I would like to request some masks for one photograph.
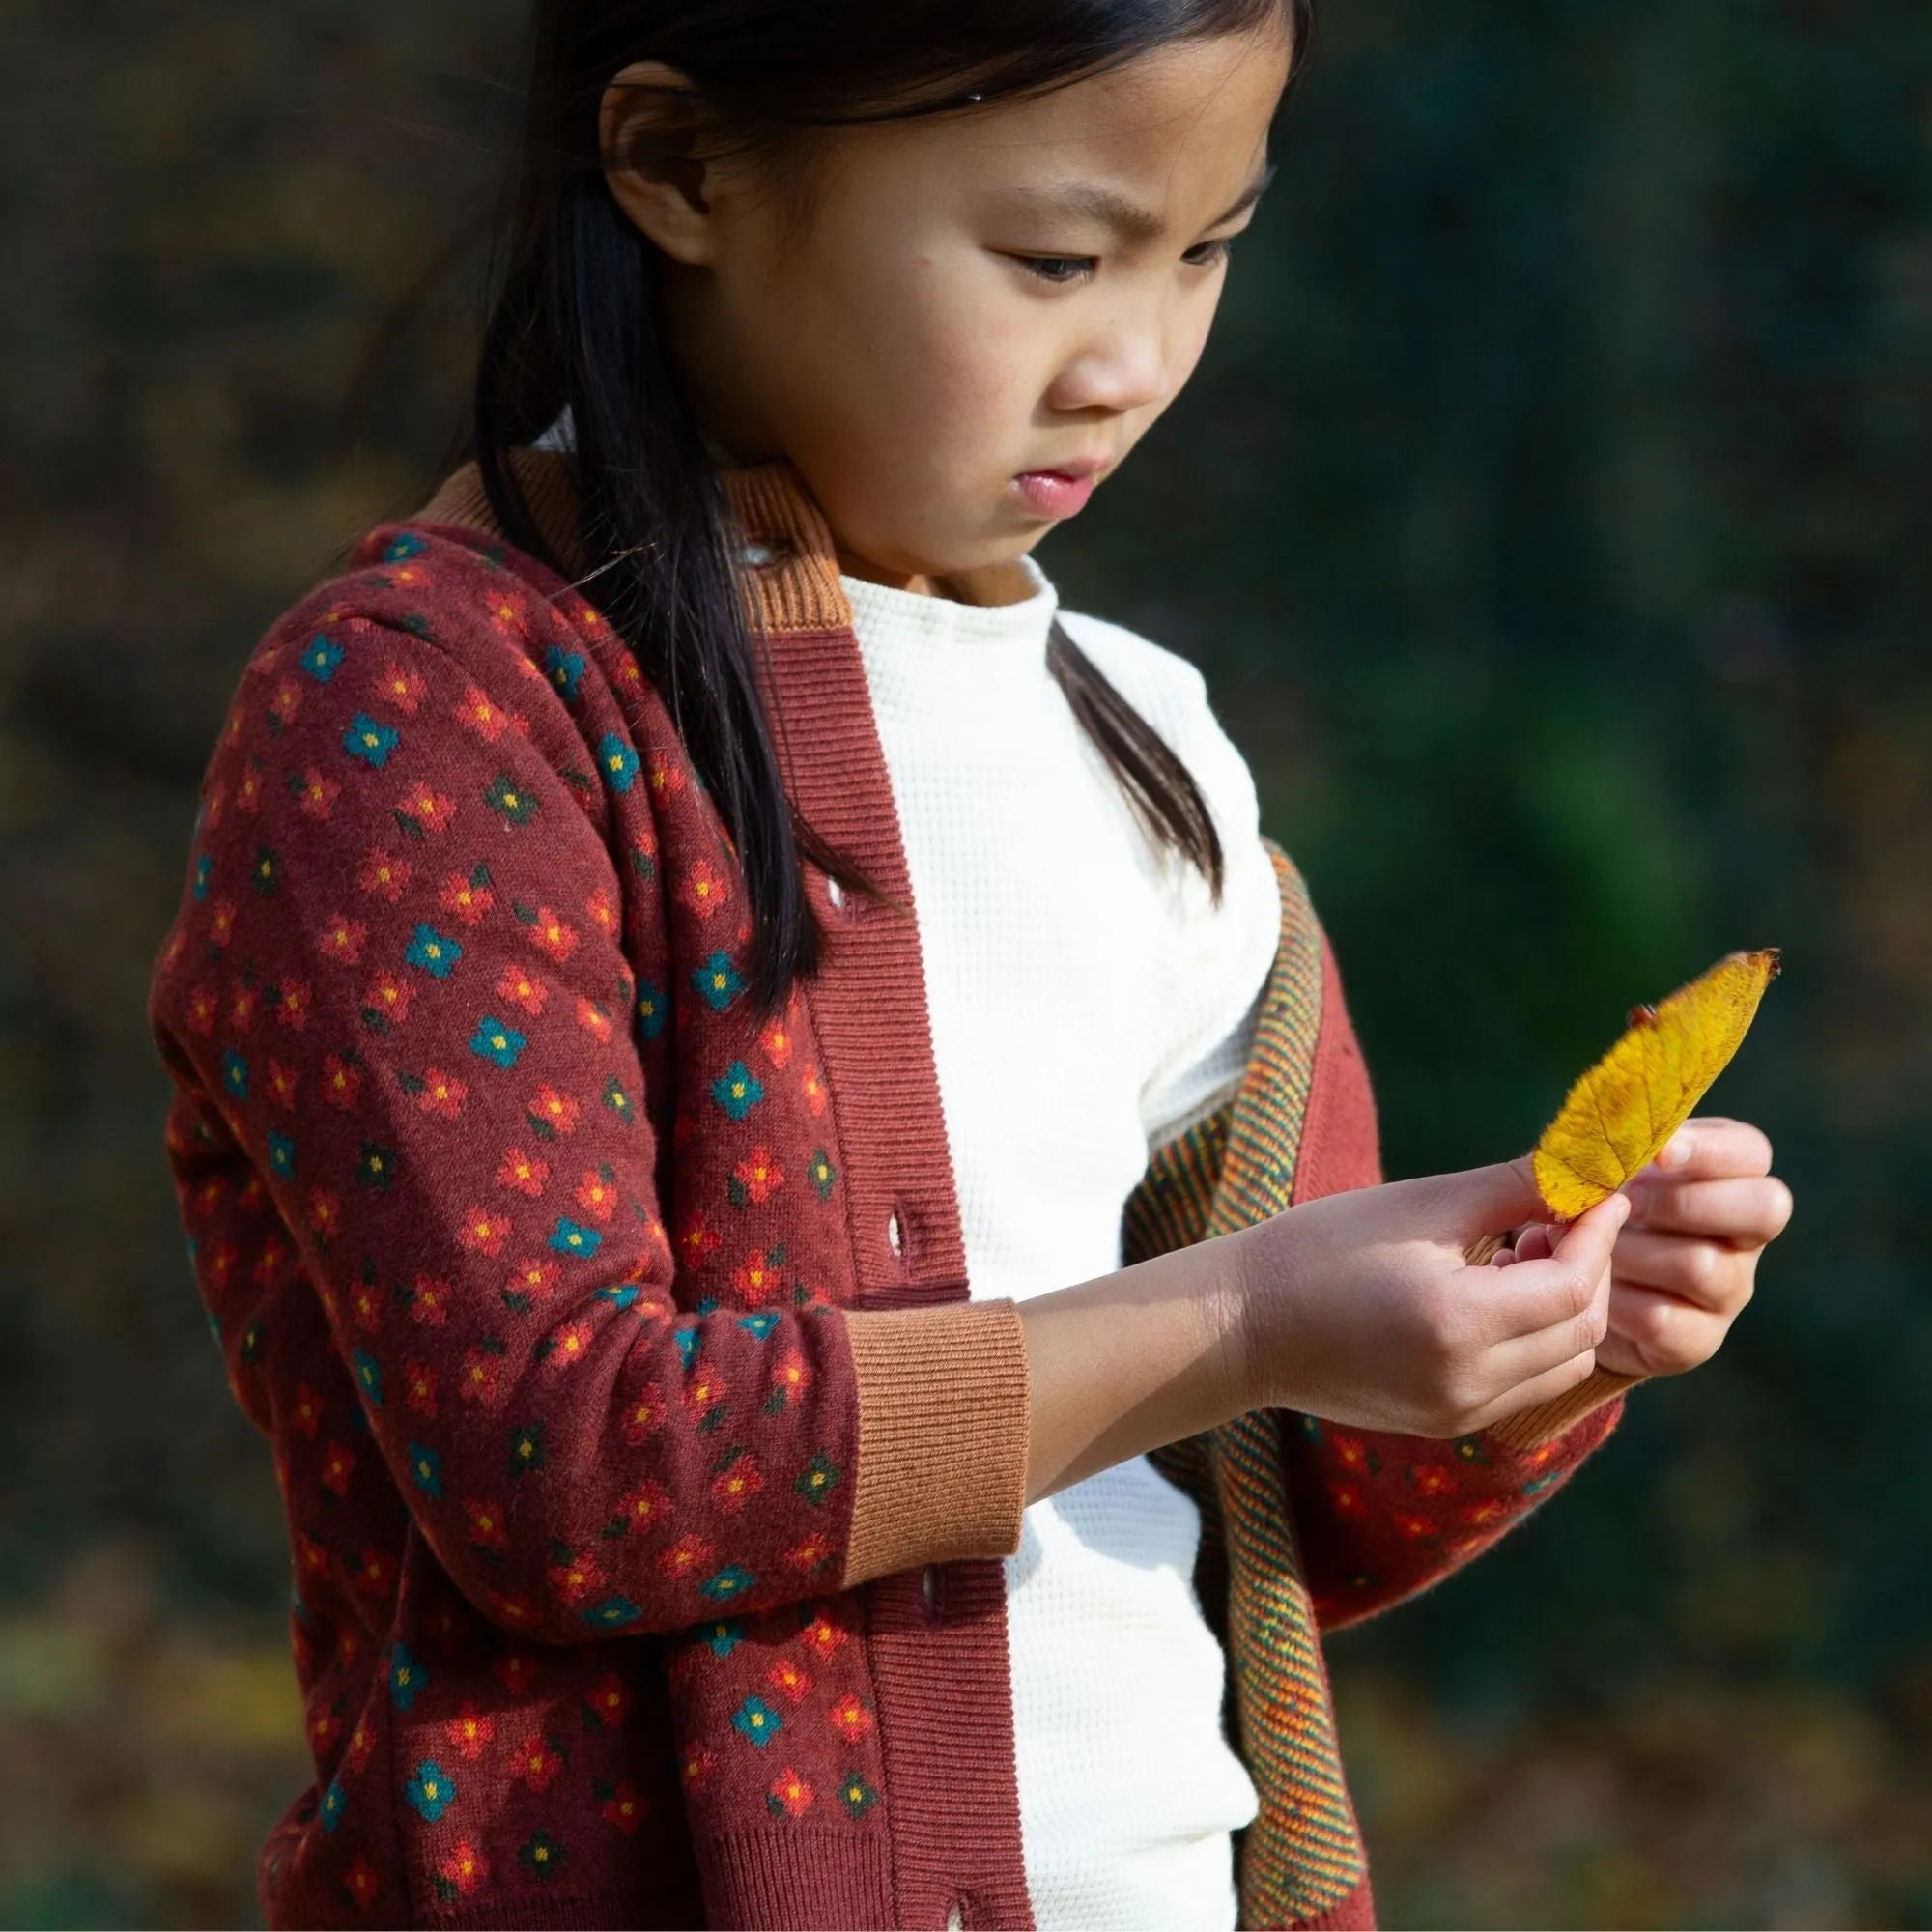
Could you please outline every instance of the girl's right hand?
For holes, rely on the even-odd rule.
[[[1607,1327],[1612,1248],[1631,1204],[1615,1194],[1563,1230],[1552,1255],[1504,1265],[1468,1265],[1464,1252],[1476,1237],[1547,1217],[1525,1159],[1462,1173],[1382,1185],[1308,1202],[1233,1237],[1242,1247],[1233,1285],[1240,1302],[1234,1332],[1251,1405],[1288,1407],[1346,1425],[1438,1438],[1463,1435],[1567,1392],[1587,1378]]]

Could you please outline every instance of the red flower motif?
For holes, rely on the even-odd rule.
[[[874,1725],[871,1715],[857,1694],[847,1694],[834,1703],[828,1714],[835,1732],[849,1743],[855,1743],[869,1733]]]
[[[463,699],[453,710],[457,721],[475,733],[487,743],[494,744],[499,739],[508,722],[507,715],[478,687],[472,684],[468,689]]]
[[[320,821],[327,821],[340,794],[341,785],[311,767],[298,781],[294,789],[299,809],[306,814]]]
[[[392,1027],[406,1023],[414,995],[411,983],[392,971],[385,970],[379,973],[364,996],[362,1004],[365,1014],[373,1015],[383,1023]]]
[[[586,1554],[579,1553],[547,1568],[547,1577],[553,1591],[565,1605],[576,1606],[601,1588],[604,1582],[604,1573]]]
[[[760,1492],[764,1486],[763,1478],[753,1457],[748,1454],[736,1457],[729,1465],[715,1477],[711,1486],[713,1497],[723,1511],[728,1514],[736,1513]]]
[[[211,948],[216,951],[224,951],[232,940],[239,908],[231,901],[221,901],[214,905],[211,914],[208,938]]]
[[[396,858],[385,850],[378,849],[369,854],[358,876],[357,883],[361,890],[380,897],[391,904],[397,903],[409,882],[412,868],[407,860]]]
[[[794,1704],[800,1703],[810,1693],[813,1679],[796,1663],[782,1659],[768,1672],[765,1680],[768,1687]]]
[[[669,1518],[672,1508],[670,1493],[654,1479],[646,1479],[642,1487],[626,1499],[620,1506],[627,1526],[647,1531],[655,1528]]]
[[[494,1501],[467,1499],[463,1505],[467,1520],[467,1539],[477,1548],[501,1551],[509,1547],[503,1510]]]
[[[528,1110],[531,1118],[558,1135],[567,1135],[573,1131],[581,1115],[581,1105],[550,1085],[543,1085],[532,1096]]]
[[[386,667],[377,687],[377,695],[381,700],[411,716],[415,714],[426,690],[425,680],[412,669],[392,661]]]
[[[686,778],[668,754],[663,752],[653,753],[647,780],[654,797],[660,802],[672,798],[685,787]]]
[[[314,1439],[324,1413],[325,1406],[321,1397],[305,1384],[300,1384],[298,1388],[291,1417],[295,1427],[307,1438]]]
[[[311,1192],[309,1199],[309,1227],[319,1241],[325,1244],[340,1231],[340,1202],[336,1195],[318,1189]]]
[[[811,1372],[803,1351],[795,1348],[786,1352],[775,1366],[772,1378],[772,1394],[787,1407],[795,1406],[803,1400],[811,1380]]]
[[[268,705],[268,713],[276,724],[284,728],[293,723],[301,708],[302,695],[300,687],[292,680],[283,680],[277,687]]]
[[[661,1393],[653,1387],[634,1398],[626,1413],[624,1434],[627,1446],[638,1446],[654,1435],[663,1425],[667,1412],[667,1405]]]
[[[781,1281],[779,1271],[771,1264],[764,1250],[755,1250],[732,1271],[732,1287],[747,1303],[754,1306],[761,1304],[781,1289]]]
[[[373,1283],[358,1283],[350,1294],[349,1305],[357,1327],[366,1332],[373,1332],[380,1327],[383,1310],[381,1292]]]
[[[847,1642],[849,1634],[844,1628],[821,1613],[807,1624],[801,1634],[801,1640],[822,1657],[829,1656]]]
[[[345,1765],[352,1774],[359,1775],[367,1766],[375,1745],[375,1729],[366,1721],[359,1721],[351,1736],[345,1756]]]
[[[784,1021],[775,1018],[765,1026],[758,1035],[758,1043],[775,1068],[781,1070],[789,1064],[793,1048],[792,1034]]]
[[[437,1415],[439,1378],[436,1372],[418,1363],[412,1362],[406,1366],[404,1379],[407,1406],[412,1412],[433,1420]]]
[[[613,1728],[623,1723],[631,1705],[631,1693],[623,1678],[615,1672],[610,1672],[603,1677],[590,1694],[588,1706],[603,1727]]]
[[[204,1037],[212,1034],[219,1013],[219,1002],[212,989],[201,987],[194,990],[189,997],[186,1009],[186,1021],[191,1031]]]
[[[475,1761],[494,1738],[494,1722],[491,1718],[476,1711],[467,1700],[460,1709],[457,1717],[446,1726],[446,1734],[452,1748],[465,1760]]]
[[[448,876],[439,899],[441,907],[468,925],[478,924],[494,905],[494,894],[488,886],[475,883],[471,877],[459,873]]]
[[[1392,1520],[1395,1526],[1404,1536],[1413,1539],[1429,1536],[1435,1532],[1435,1525],[1426,1518],[1412,1514],[1397,1513]]]
[[[599,1223],[609,1223],[618,1204],[619,1196],[614,1183],[602,1172],[588,1172],[582,1178],[575,1195],[576,1203]]]
[[[707,860],[698,859],[684,873],[675,892],[676,901],[706,921],[726,903],[731,895],[728,878]]]
[[[768,1788],[768,1800],[774,1811],[781,1810],[785,1815],[796,1818],[804,1814],[813,1803],[813,1787],[793,1768],[786,1766]]]
[[[830,1538],[821,1533],[815,1532],[785,1552],[784,1559],[788,1566],[805,1574],[809,1574],[822,1567],[835,1553],[835,1547]]]
[[[564,1769],[564,1760],[544,1736],[536,1735],[526,1741],[519,1753],[518,1775],[534,1792],[542,1793]]]
[[[387,1557],[381,1551],[373,1548],[365,1548],[353,1574],[353,1581],[364,1594],[379,1600],[385,1595],[393,1578],[393,1572]]]
[[[420,1275],[415,1278],[412,1288],[411,1307],[412,1318],[418,1323],[429,1326],[441,1326],[446,1321],[451,1291],[447,1282]]]
[[[577,950],[578,936],[575,930],[555,915],[549,907],[540,905],[529,930],[530,943],[559,964],[566,962]]]
[[[480,1253],[493,1259],[498,1256],[511,1230],[509,1218],[480,1207],[471,1207],[459,1218],[456,1234],[459,1244],[469,1251]]]
[[[1331,1439],[1336,1458],[1343,1467],[1356,1474],[1370,1473],[1371,1459],[1368,1447],[1360,1439],[1345,1435],[1336,1435]]]
[[[459,1842],[438,1867],[439,1875],[461,1897],[467,1897],[474,1892],[489,1875],[489,1865],[484,1858],[468,1839]]]
[[[500,1385],[503,1358],[500,1354],[472,1348],[464,1356],[458,1389],[460,1399],[465,1402],[475,1402],[487,1410],[495,1408],[503,1396]]]
[[[1419,1492],[1428,1496],[1438,1496],[1453,1492],[1461,1487],[1451,1470],[1442,1467],[1425,1465],[1412,1470],[1414,1486]]]
[[[594,890],[586,903],[585,911],[592,923],[607,934],[615,933],[619,923],[617,911],[607,890],[601,886]]]
[[[323,1097],[330,1103],[347,1111],[356,1103],[363,1078],[362,1068],[332,1053],[326,1058],[323,1066]]]
[[[452,1121],[458,1119],[469,1091],[468,1084],[437,1067],[432,1067],[424,1072],[422,1092],[417,1095],[417,1105],[422,1111]]]
[[[272,995],[276,1019],[280,1025],[298,1033],[305,1029],[312,1001],[311,989],[304,981],[283,981]]]
[[[602,1817],[629,1837],[636,1833],[644,1816],[644,1805],[629,1781],[619,1784],[602,1806]]]
[[[1339,1484],[1331,1487],[1331,1498],[1337,1514],[1344,1517],[1353,1517],[1359,1515],[1362,1509],[1362,1498],[1359,1491],[1354,1485]]]
[[[594,1324],[586,1319],[569,1323],[554,1331],[550,1338],[550,1350],[544,1359],[547,1367],[570,1367],[581,1361],[588,1350],[594,1334]]]
[[[659,1557],[659,1570],[668,1577],[686,1577],[712,1568],[715,1551],[711,1543],[696,1534],[686,1534]]]
[[[283,1109],[293,1109],[296,1103],[298,1086],[298,1073],[270,1059],[267,1072],[266,1091],[271,1103]]]
[[[342,1444],[329,1444],[325,1452],[320,1476],[323,1485],[339,1498],[345,1497],[355,1464],[355,1456]]]
[[[441,833],[454,815],[455,802],[450,796],[436,792],[427,782],[419,782],[404,794],[397,807],[399,815],[413,822],[423,833]]]
[[[699,1421],[722,1400],[725,1392],[724,1384],[714,1371],[700,1368],[686,1386],[685,1401]]]
[[[498,996],[508,1001],[532,1017],[540,1016],[548,997],[548,988],[539,978],[513,965],[505,971],[496,987]]]
[[[702,1264],[707,1257],[722,1245],[722,1236],[707,1227],[701,1218],[694,1216],[678,1236],[678,1246],[683,1251],[687,1264],[695,1266]]]
[[[680,1768],[680,1775],[687,1788],[695,1791],[703,1788],[718,1768],[716,1754],[700,1747],[685,1752]]]
[[[768,1149],[761,1146],[754,1150],[734,1171],[735,1178],[753,1204],[763,1205],[784,1180],[783,1171]]]
[[[264,777],[261,767],[251,760],[237,787],[236,802],[238,810],[249,815],[258,815],[264,792]]]
[[[339,1711],[323,1707],[309,1717],[306,1729],[312,1751],[318,1758],[327,1753],[343,1728],[343,1720]]]
[[[533,1689],[537,1673],[535,1659],[522,1652],[510,1651],[499,1656],[493,1666],[496,1675],[513,1697],[523,1698]]]
[[[506,1285],[505,1293],[540,1301],[555,1284],[560,1272],[559,1264],[537,1258],[525,1258],[519,1264]]]
[[[366,1911],[375,1899],[379,1889],[379,1880],[364,1855],[357,1853],[345,1873],[344,1881],[345,1889],[356,1909]]]
[[[497,1183],[533,1199],[540,1197],[549,1179],[550,1169],[547,1163],[518,1148],[510,1148],[505,1153],[495,1178]]]
[[[611,1015],[604,1008],[586,998],[580,998],[577,1005],[577,1018],[580,1026],[601,1044],[608,1044],[613,1037],[614,1030]]]
[[[813,1065],[806,1068],[802,1081],[802,1094],[811,1113],[815,1116],[823,1116],[827,1102],[827,1093],[817,1067]]]
[[[239,1033],[245,1033],[251,1028],[256,1015],[259,998],[255,989],[246,985],[237,985],[231,996],[229,1021],[232,1029]]]

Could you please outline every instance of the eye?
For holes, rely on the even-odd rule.
[[[1032,275],[1042,281],[1056,285],[1069,284],[1090,277],[1096,268],[1096,258],[1077,256],[1038,256],[1015,255],[1014,259]]]
[[[1231,254],[1235,238],[1228,237],[1200,243],[1184,253],[1182,258],[1188,265],[1198,267],[1214,267],[1227,261]]]

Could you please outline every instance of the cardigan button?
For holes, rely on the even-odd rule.
[[[828,876],[826,886],[828,900],[835,911],[843,911],[846,901],[846,895],[844,889],[837,879]]]
[[[955,1899],[949,1908],[946,1923],[947,1932],[961,1932],[964,1925],[963,1903]]]
[[[886,1232],[889,1244],[895,1256],[903,1260],[904,1242],[904,1226],[899,1212],[895,1207],[888,1215]]]

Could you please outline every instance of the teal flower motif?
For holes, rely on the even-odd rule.
[[[564,650],[560,645],[552,645],[544,658],[544,672],[567,702],[576,700],[585,668],[585,659],[582,654]]]
[[[615,1284],[597,1290],[594,1298],[604,1299],[621,1313],[630,1309],[639,1297],[640,1291],[636,1284]]]
[[[765,1089],[741,1059],[732,1063],[711,1088],[713,1097],[732,1121],[741,1121],[764,1098]]]
[[[396,1644],[391,1652],[388,1675],[388,1689],[393,1703],[399,1711],[407,1713],[430,1680],[429,1674],[416,1661],[405,1646]]]
[[[285,1179],[292,1178],[295,1170],[296,1145],[291,1137],[271,1129],[266,1138],[270,1169],[277,1178]]]
[[[539,802],[531,789],[520,784],[510,774],[498,774],[484,793],[486,802],[511,825],[520,827],[526,824],[538,814]]]
[[[518,1859],[535,1879],[546,1882],[554,1878],[567,1858],[566,1846],[547,1832],[539,1830],[519,1848]]]
[[[679,1350],[682,1367],[688,1374],[697,1360],[701,1349],[702,1331],[696,1323],[678,1323],[673,1330],[674,1338]]]
[[[740,1329],[753,1335],[754,1339],[761,1341],[766,1340],[779,1324],[781,1318],[775,1310],[764,1310],[740,1318],[736,1324]]]
[[[608,1109],[627,1123],[634,1118],[634,1112],[632,1098],[616,1076],[612,1074],[607,1081],[602,1096],[603,1102]]]
[[[223,1053],[221,1071],[222,1087],[233,1098],[247,1100],[249,1088],[249,1065],[245,1058],[233,1049]]]
[[[383,1402],[383,1378],[380,1364],[369,1352],[357,1350],[352,1357],[355,1378],[373,1406],[381,1408]]]
[[[326,685],[331,680],[345,654],[343,647],[325,636],[317,636],[303,653],[299,661],[302,668],[317,683]]]
[[[514,1479],[545,1467],[544,1425],[539,1419],[514,1430],[510,1437],[508,1462],[510,1474]]]
[[[794,1490],[807,1503],[815,1506],[822,1502],[840,1479],[840,1471],[825,1452],[819,1451],[793,1484]]]
[[[808,1167],[808,1176],[822,1202],[829,1200],[837,1182],[837,1172],[825,1149],[814,1150]]]
[[[504,1069],[514,1066],[527,1043],[526,1036],[490,1015],[480,1020],[469,1043],[469,1051]]]
[[[396,1150],[366,1141],[359,1150],[356,1166],[356,1175],[359,1181],[377,1192],[386,1192],[393,1181],[399,1159]]]
[[[412,532],[405,531],[397,535],[384,551],[382,560],[390,563],[407,562],[423,554],[427,548],[427,540]]]
[[[352,756],[375,769],[384,769],[400,741],[399,732],[359,712],[352,721],[342,740],[345,751]]]
[[[463,947],[426,923],[417,924],[405,954],[406,962],[440,980],[447,979],[462,956]]]
[[[251,888],[261,896],[270,898],[274,896],[279,878],[279,859],[277,854],[269,846],[260,846],[250,877]]]
[[[698,1593],[718,1603],[731,1602],[753,1587],[755,1581],[754,1576],[740,1566],[732,1565],[725,1568],[698,1584]]]
[[[753,1695],[746,1698],[731,1719],[732,1726],[756,1747],[762,1748],[783,1729],[783,1720],[778,1712],[758,1696]]]
[[[639,1606],[625,1596],[618,1594],[605,1600],[584,1612],[584,1621],[598,1628],[610,1630],[620,1629],[637,1621],[642,1613]]]
[[[648,982],[641,982],[638,992],[638,1030],[642,1039],[648,1042],[656,1039],[663,1034],[668,1010],[668,1002],[663,990]]]
[[[427,1822],[433,1824],[439,1821],[457,1796],[455,1783],[436,1761],[428,1760],[418,1764],[412,1776],[404,1787],[405,1800]]]
[[[322,1797],[319,1809],[322,1823],[327,1833],[332,1834],[338,1828],[346,1811],[346,1797],[339,1778],[331,1780]]]
[[[425,1446],[412,1442],[408,1445],[407,1450],[412,1480],[419,1491],[433,1499],[440,1500],[443,1494],[440,1457],[437,1452]]]
[[[706,1641],[714,1656],[722,1659],[730,1655],[744,1638],[744,1631],[742,1626],[734,1622],[718,1622],[712,1626]]]
[[[615,733],[606,733],[597,746],[597,757],[607,782],[619,794],[628,793],[640,768],[640,761],[635,749]]]
[[[204,853],[197,858],[194,868],[192,895],[195,901],[205,901],[208,895],[213,867],[212,854]]]
[[[713,1011],[722,1012],[744,991],[747,983],[726,952],[717,951],[692,974],[692,983]]]
[[[840,1784],[838,1797],[849,1816],[856,1820],[864,1816],[877,1801],[877,1793],[856,1773],[847,1776]]]
[[[604,1236],[597,1231],[581,1226],[567,1217],[560,1217],[547,1244],[554,1252],[581,1258],[591,1258],[600,1250]]]

